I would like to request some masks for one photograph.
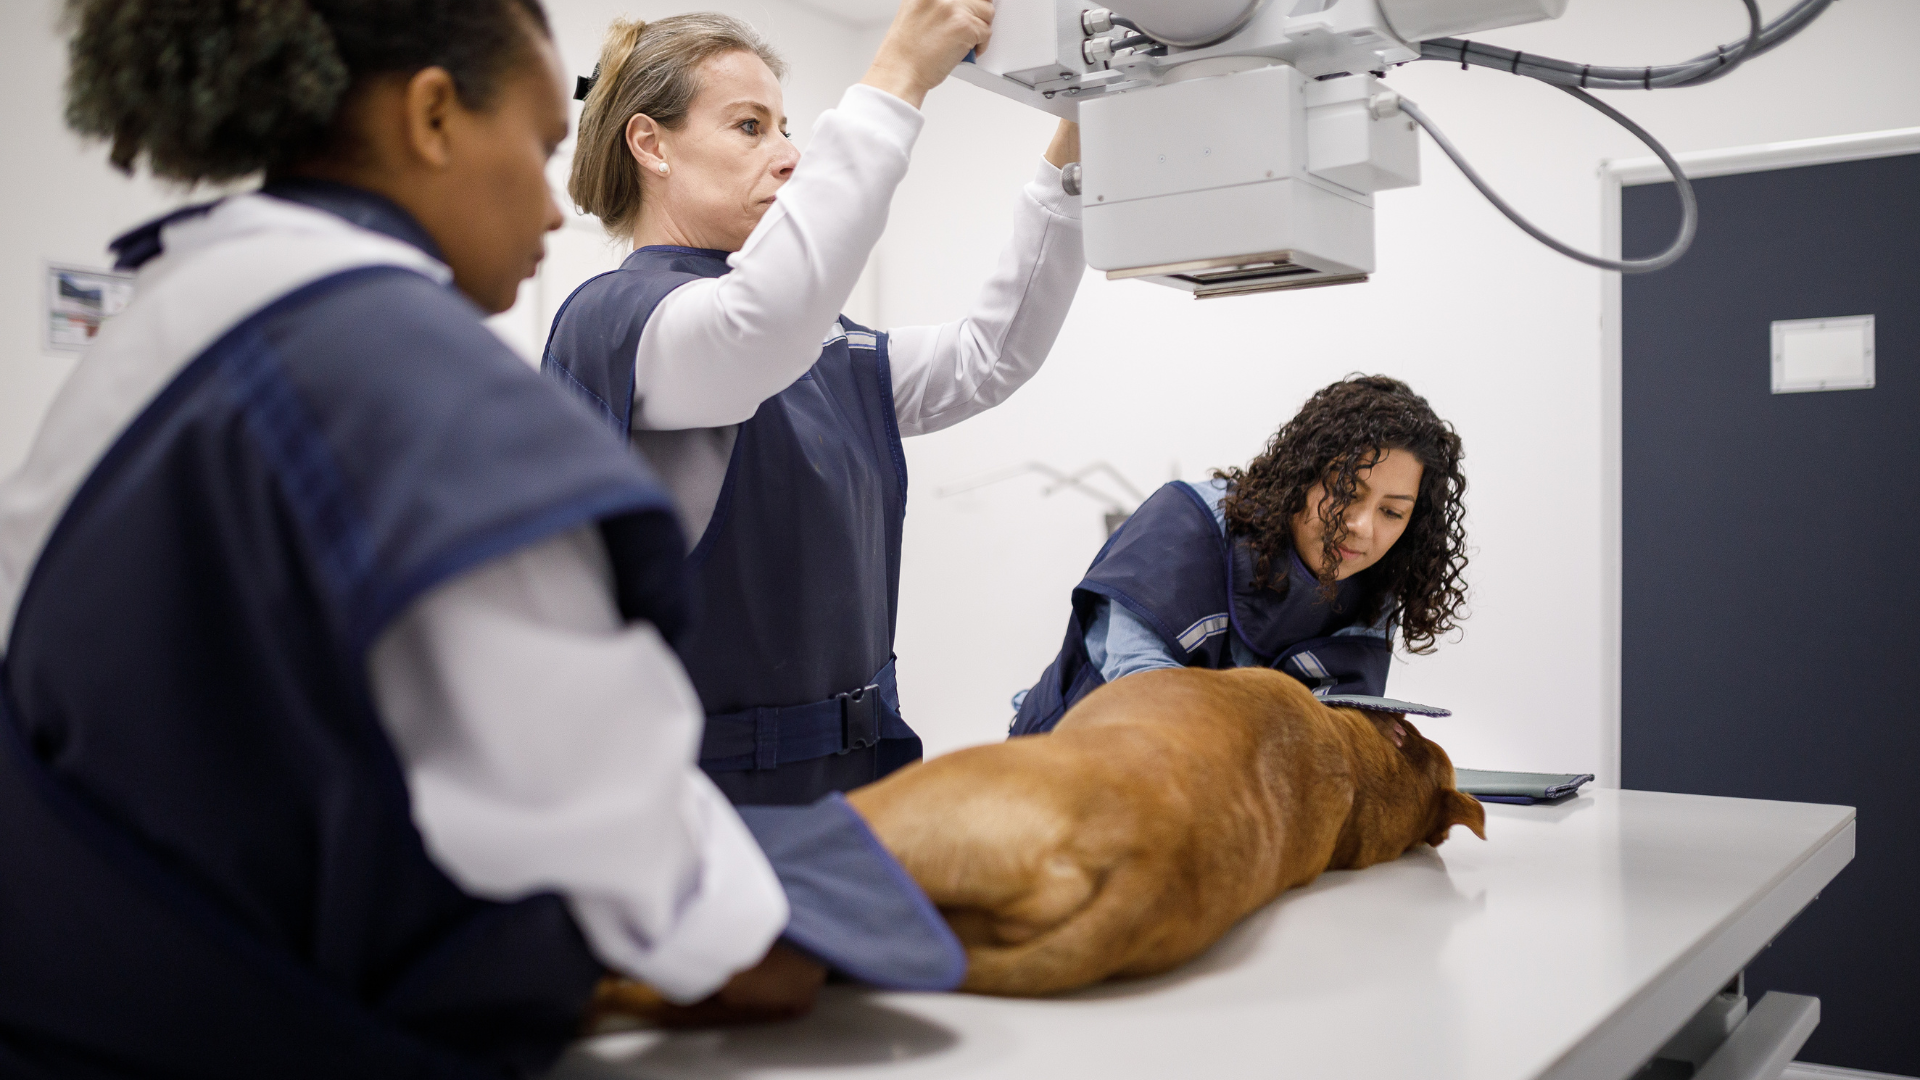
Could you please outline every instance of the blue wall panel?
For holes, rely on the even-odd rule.
[[[1920,155],[1905,156],[1698,180],[1702,230],[1693,251],[1674,268],[1623,282],[1623,562],[1622,767],[1628,788],[1853,805],[1859,808],[1857,861],[1749,969],[1749,994],[1777,989],[1820,996],[1824,1015],[1803,1060],[1920,1076],[1920,666],[1920,208]],[[1771,321],[1868,314],[1877,316],[1877,386],[1870,390],[1774,395],[1769,382]],[[1623,191],[1623,250],[1641,256],[1664,247],[1679,217],[1670,183]]]

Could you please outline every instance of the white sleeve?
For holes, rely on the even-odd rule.
[[[855,85],[817,123],[811,144],[792,177],[739,252],[729,256],[730,273],[681,285],[660,302],[643,330],[637,350],[635,379],[636,427],[657,430],[719,427],[747,421],[765,400],[789,386],[813,364],[885,228],[890,201],[907,168],[910,151],[923,123],[921,113],[900,99],[873,87]]]
[[[695,764],[704,714],[686,674],[651,623],[624,624],[613,602],[611,568],[598,530],[587,527],[504,556],[445,584],[411,605],[376,643],[369,666],[376,704],[405,771],[416,823],[434,860],[458,885],[477,896],[506,901],[550,889],[566,898],[597,958],[681,1003],[699,1000],[760,959],[785,927],[789,913],[779,881],[736,813]]]
[[[909,327],[889,330],[889,352],[898,422],[902,436],[925,434],[953,425],[1003,402],[1037,371],[1053,347],[1085,270],[1079,199],[1062,191],[1060,170],[1043,160],[1038,175],[1023,188],[1012,238],[965,319],[943,325]]]

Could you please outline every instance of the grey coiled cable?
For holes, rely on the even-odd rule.
[[[1511,50],[1457,38],[1436,39],[1420,43],[1421,59],[1463,63],[1522,75],[1558,85],[1592,89],[1658,89],[1705,84],[1723,76],[1741,64],[1778,46],[1798,33],[1829,7],[1834,0],[1803,0],[1762,28],[1756,0],[1744,0],[1754,25],[1745,41],[1717,47],[1714,51],[1677,64],[1637,67],[1585,65]]]
[[[1649,258],[1615,260],[1582,252],[1554,238],[1523,217],[1491,188],[1426,114],[1415,104],[1401,97],[1398,107],[1423,127],[1481,194],[1515,225],[1555,251],[1596,268],[1624,273],[1645,273],[1670,266],[1685,254],[1697,234],[1698,212],[1696,195],[1680,166],[1662,144],[1632,120],[1583,89],[1655,89],[1699,85],[1721,78],[1742,64],[1791,38],[1825,10],[1834,0],[1803,0],[1771,23],[1763,26],[1757,0],[1742,0],[1749,14],[1749,33],[1743,41],[1679,64],[1638,68],[1581,65],[1448,37],[1422,43],[1422,59],[1454,61],[1497,69],[1549,83],[1588,104],[1631,132],[1658,157],[1674,179],[1683,215],[1678,235],[1666,250]]]
[[[1401,111],[1420,124],[1476,188],[1515,225],[1555,251],[1588,265],[1624,273],[1643,273],[1661,269],[1672,264],[1685,254],[1696,234],[1698,213],[1695,193],[1678,164],[1663,146],[1635,122],[1594,97],[1575,87],[1561,87],[1565,92],[1578,98],[1631,131],[1659,157],[1674,178],[1682,206],[1682,220],[1678,236],[1666,251],[1645,259],[1614,260],[1580,251],[1549,235],[1522,216],[1495,192],[1457,150],[1441,130],[1411,101],[1400,97],[1398,105]]]

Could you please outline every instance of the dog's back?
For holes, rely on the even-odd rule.
[[[1408,748],[1397,748],[1360,713],[1327,708],[1288,676],[1259,668],[1229,671],[1163,670],[1129,676],[1088,696],[1050,734],[964,750],[906,769],[850,798],[948,917],[970,952],[969,990],[1039,995],[1116,976],[1146,975],[1171,968],[1203,950],[1246,914],[1331,866],[1361,866],[1396,856],[1423,839],[1438,839],[1463,814],[1478,829],[1478,806],[1450,802],[1452,772],[1443,752],[1412,732]]]

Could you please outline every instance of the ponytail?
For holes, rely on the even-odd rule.
[[[609,91],[602,89],[620,85],[624,71],[648,25],[645,20],[629,20],[616,18],[610,25],[594,70],[593,86],[584,100],[591,103],[594,99],[593,91],[600,91],[603,101]]]

